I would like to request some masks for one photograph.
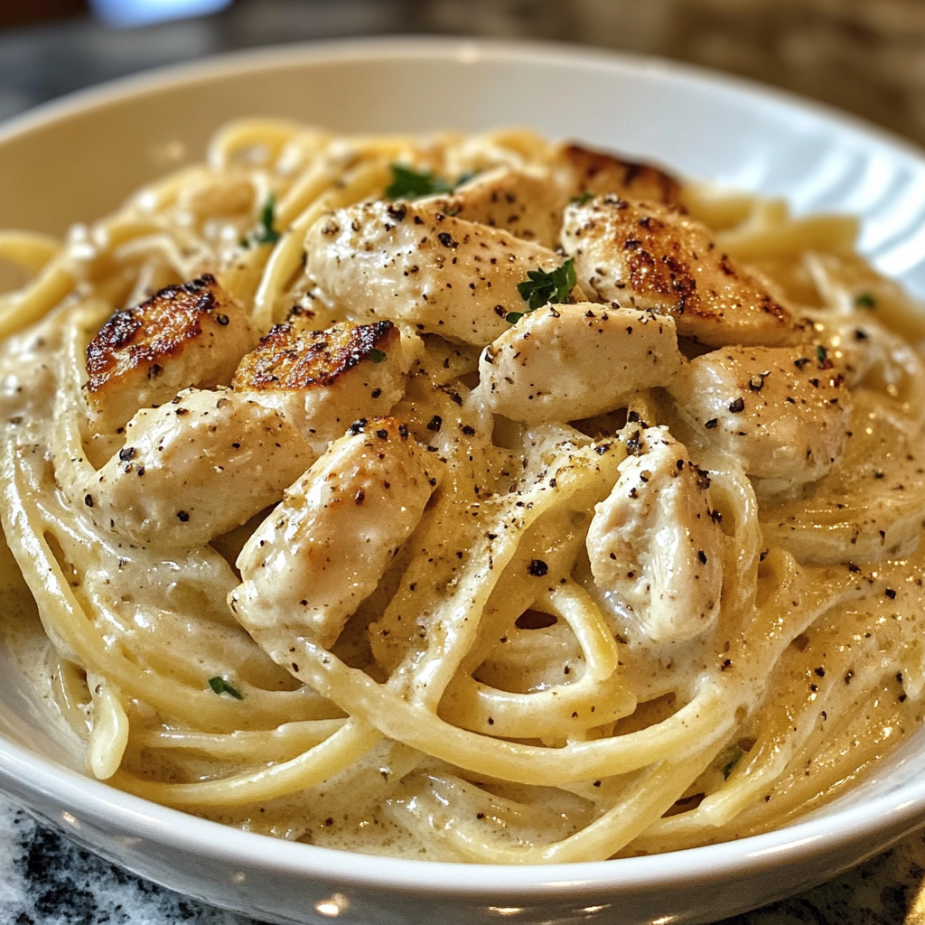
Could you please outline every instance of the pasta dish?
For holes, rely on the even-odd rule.
[[[855,252],[856,221],[842,216],[793,217],[784,203],[681,181],[659,167],[518,130],[350,138],[289,122],[249,119],[222,128],[203,161],[139,190],[120,210],[57,241],[28,231],[0,233],[0,256],[32,274],[23,287],[0,296],[2,530],[31,600],[19,617],[6,605],[7,638],[91,774],[129,793],[254,832],[352,851],[452,861],[513,864],[583,861],[674,850],[752,835],[786,823],[845,790],[922,722],[925,498],[922,317],[898,285],[881,277]]]

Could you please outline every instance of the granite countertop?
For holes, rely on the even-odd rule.
[[[337,4],[318,0],[242,0],[220,16],[118,33],[107,32],[88,19],[0,33],[0,121],[62,93],[138,70],[238,48],[298,39],[453,30],[453,11],[462,5],[460,0],[338,0]],[[251,925],[260,925],[249,918],[204,905],[128,873],[73,844],[0,797],[0,925]],[[925,925],[925,834],[907,837],[891,850],[824,885],[754,912],[724,920],[728,925]],[[500,0],[492,5],[477,1],[495,35],[582,38],[562,33],[563,22],[551,0]]]

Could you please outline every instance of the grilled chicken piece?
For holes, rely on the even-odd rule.
[[[563,259],[538,244],[517,239],[511,233],[448,216],[426,200],[411,202],[366,202],[325,215],[309,229],[306,239],[307,266],[322,298],[355,320],[378,320],[382,315],[411,325],[421,332],[436,333],[451,340],[484,347],[508,328],[507,313],[523,311],[524,304],[517,287],[532,269],[555,270]]]
[[[415,354],[415,335],[404,338],[389,320],[361,326],[344,321],[322,331],[310,330],[311,318],[294,314],[286,323],[277,325],[261,341],[259,346],[242,359],[231,385],[237,392],[248,393],[263,405],[274,408],[295,425],[320,454],[328,442],[343,435],[350,424],[359,418],[385,415],[403,394],[406,373]]]
[[[253,397],[228,390],[216,391],[188,390],[158,408],[140,410],[126,426],[126,444],[88,481],[84,500],[95,522],[104,530],[110,530],[139,544],[171,548],[194,548],[243,523],[280,498],[287,487],[312,464],[316,456],[295,427],[273,410],[254,401]]]
[[[436,465],[409,434],[407,426],[392,418],[371,419],[340,439],[287,491],[283,500],[246,543],[237,561],[244,582],[229,595],[229,605],[247,631],[304,635],[328,647],[334,644],[347,619],[375,588],[388,563],[418,524],[436,481],[426,465]]]
[[[675,210],[684,211],[681,199],[682,186],[675,178],[651,165],[622,160],[610,154],[571,144],[557,148],[550,168],[501,166],[478,174],[451,195],[426,200],[444,214],[509,231],[517,237],[554,249],[559,243],[564,207],[574,200],[609,193],[628,199],[662,203]]]
[[[514,420],[528,422],[573,420],[597,415],[621,407],[638,390],[667,385],[682,365],[673,318],[635,309],[614,309],[594,302],[548,306],[527,314],[482,352],[479,369],[482,394],[491,410]]]
[[[140,408],[158,405],[170,400],[186,387],[206,388],[228,383],[242,355],[254,345],[255,337],[241,306],[208,274],[183,284],[166,288],[139,306],[117,312],[106,322],[87,348],[87,397],[91,412],[91,425],[96,433],[111,434],[119,431]]]
[[[565,202],[575,198],[584,198],[589,192],[592,196],[611,194],[628,200],[661,203],[674,210],[683,211],[681,183],[668,173],[652,165],[624,160],[608,153],[586,148],[576,144],[565,144],[557,150],[553,165],[559,185],[563,189]]]
[[[445,214],[467,221],[505,230],[521,239],[531,241],[551,249],[557,245],[563,209],[569,198],[568,194],[551,181],[549,175],[540,169],[523,167],[517,168],[501,166],[477,175],[451,195],[419,201]]]
[[[617,593],[632,610],[647,635],[656,643],[679,642],[694,638],[712,625],[720,609],[723,571],[723,533],[712,515],[708,476],[690,462],[685,447],[670,435],[666,427],[636,428],[629,424],[623,434],[631,453],[619,466],[619,478],[609,497],[597,505],[586,540],[594,581],[604,591]]]
[[[786,342],[795,328],[793,316],[768,290],[762,281],[717,249],[706,226],[661,205],[632,203],[614,196],[605,196],[565,208],[562,245],[575,262],[577,281],[587,293],[595,292],[603,301],[649,309],[674,316],[679,334],[711,346],[735,345],[776,345]]]
[[[700,356],[684,366],[671,385],[679,414],[699,448],[712,448],[739,461],[747,475],[769,481],[764,488],[777,491],[820,478],[831,469],[843,453],[849,429],[851,397],[844,380],[821,349],[803,346],[782,348],[728,347]]]

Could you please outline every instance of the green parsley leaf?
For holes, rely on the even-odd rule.
[[[523,300],[528,303],[529,311],[534,311],[549,303],[558,304],[566,302],[572,289],[576,283],[576,279],[573,260],[571,258],[550,273],[541,269],[528,271],[528,280],[518,284],[517,288]]]
[[[826,363],[827,357],[827,349],[822,345],[817,345],[816,350],[816,354],[818,365],[822,366]]]
[[[227,682],[221,676],[217,676],[209,679],[208,683],[212,690],[217,694],[227,693],[230,696],[238,700],[244,700],[243,695],[235,688]]]
[[[525,313],[523,312],[508,312],[505,316],[505,320],[510,324],[514,324],[522,318]]]
[[[453,186],[432,172],[421,172],[409,167],[398,164],[391,164],[393,182],[385,189],[385,197],[391,200],[413,199],[440,193],[447,193],[453,191]]]
[[[737,764],[745,753],[742,748],[737,745],[733,745],[721,752],[719,759],[724,762],[721,769],[724,780],[728,779]]]
[[[585,189],[581,194],[575,196],[570,200],[571,204],[582,205],[586,203],[595,196],[593,193]]]
[[[430,171],[418,171],[412,168],[395,163],[391,165],[393,181],[385,190],[386,198],[392,200],[406,200],[444,193],[450,193],[471,180],[476,175],[477,171],[468,171],[459,176],[455,183],[451,183]]]
[[[262,209],[260,219],[260,226],[257,231],[253,234],[253,242],[260,244],[273,244],[279,241],[281,234],[274,226],[275,220],[275,207],[276,205],[275,194],[271,192],[268,196],[266,201]]]
[[[369,351],[368,356],[371,361],[377,364],[382,363],[387,357],[386,353],[380,350],[374,348]]]
[[[876,308],[877,302],[875,297],[870,292],[862,292],[857,294],[854,300],[855,306],[867,309],[872,309]]]
[[[249,248],[258,244],[274,244],[279,241],[282,235],[275,227],[275,210],[276,204],[275,195],[271,192],[262,208],[260,218],[260,224],[258,228],[249,232],[240,239],[239,243],[242,248]]]

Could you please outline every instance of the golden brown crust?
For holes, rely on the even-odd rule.
[[[719,297],[715,289],[698,290],[698,268],[702,268],[702,258],[692,247],[696,242],[679,235],[677,227],[650,213],[632,219],[617,240],[617,245],[627,254],[628,284],[633,291],[669,296],[674,299],[673,314],[691,316],[720,323],[725,313],[714,304]],[[763,313],[784,325],[790,325],[790,313],[766,292],[755,286],[741,275],[726,254],[722,253],[715,258],[715,265],[729,281],[740,281],[752,303]]]
[[[258,347],[243,358],[232,380],[232,387],[238,391],[271,389],[286,390],[302,390],[330,386],[362,361],[381,362],[400,339],[400,332],[390,320],[360,326],[347,322],[338,323],[323,331],[304,330],[297,317],[274,327],[261,341]]]
[[[679,211],[685,211],[681,199],[682,187],[680,182],[670,174],[652,165],[621,159],[611,154],[587,148],[574,143],[565,145],[558,151],[558,161],[569,171],[576,195],[587,193],[594,195],[611,193],[635,201],[642,200],[661,203]]]
[[[674,316],[679,334],[715,346],[733,343],[775,345],[783,342],[796,330],[793,315],[768,289],[764,281],[720,251],[705,226],[662,204],[628,201],[616,195],[606,195],[567,209],[562,241],[567,252],[575,258],[578,282],[604,300],[651,309]]]
[[[108,385],[119,383],[134,372],[141,371],[150,379],[157,378],[163,370],[163,364],[182,353],[185,348],[203,335],[222,336],[234,321],[240,323],[241,311],[210,273],[183,284],[167,287],[139,306],[116,312],[103,326],[87,347],[88,390],[91,396],[105,390]]]

